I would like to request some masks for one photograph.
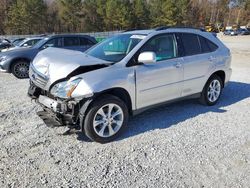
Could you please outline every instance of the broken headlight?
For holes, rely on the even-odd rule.
[[[51,94],[60,98],[66,99],[69,98],[84,98],[91,97],[93,94],[92,90],[86,82],[81,78],[77,78],[75,79],[71,79],[67,81],[63,82],[61,82],[53,86],[50,92]]]
[[[78,78],[74,80],[70,80],[62,82],[61,82],[53,86],[50,92],[51,94],[60,98],[71,98],[73,92],[76,88],[82,79],[80,78]]]

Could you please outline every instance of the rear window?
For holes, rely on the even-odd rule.
[[[182,33],[181,35],[183,47],[184,47],[185,55],[188,56],[198,54],[202,53],[201,52],[201,50],[198,37],[197,35],[188,33]]]

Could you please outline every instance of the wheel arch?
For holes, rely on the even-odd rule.
[[[127,90],[123,88],[118,87],[114,88],[113,88],[105,90],[102,91],[94,94],[94,96],[86,100],[82,101],[84,103],[80,104],[83,106],[79,109],[79,116],[80,126],[83,131],[83,126],[86,116],[86,115],[94,101],[101,97],[105,95],[112,95],[117,97],[123,101],[127,107],[128,109],[129,115],[132,115],[133,113],[132,106],[132,102],[129,94]]]
[[[132,101],[128,91],[126,89],[119,87],[115,87],[117,88],[113,88],[105,90],[95,94],[93,100],[95,100],[97,98],[102,96],[103,95],[107,94],[112,95],[117,97],[123,101],[127,107],[130,115],[132,114]]]
[[[212,76],[216,75],[220,77],[222,81],[223,87],[224,89],[225,84],[225,80],[226,76],[225,71],[221,70],[217,70],[219,71],[216,71],[213,73],[211,75],[208,79],[207,82]]]
[[[9,66],[9,71],[10,73],[15,62],[22,60],[26,61],[30,63],[32,61],[28,58],[24,57],[19,57],[12,59]]]

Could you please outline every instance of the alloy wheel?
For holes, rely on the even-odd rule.
[[[219,97],[221,92],[221,84],[219,80],[212,80],[212,81],[209,86],[208,89],[207,96],[209,101],[212,102],[216,102],[214,101],[218,100]]]
[[[13,73],[14,73],[16,77],[21,78],[26,78],[28,77],[29,65],[27,62],[19,62],[14,65]]]
[[[119,131],[122,126],[124,119],[124,114],[122,108],[116,104],[112,103],[110,103],[101,107],[96,113],[94,117],[93,123],[93,127],[96,134],[101,137],[110,137],[114,135]]]

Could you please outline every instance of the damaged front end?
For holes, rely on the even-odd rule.
[[[40,105],[43,109],[43,113],[40,112],[40,116],[43,120],[47,120],[50,119],[50,121],[46,122],[55,123],[51,120],[53,120],[58,124],[56,125],[65,125],[69,127],[73,127],[78,128],[80,120],[79,113],[81,109],[81,107],[87,100],[82,99],[81,101],[73,99],[74,98],[68,99],[62,99],[53,96],[46,91],[36,86],[31,81],[30,86],[28,91],[28,95]],[[52,126],[54,125],[50,125],[48,126]]]
[[[49,81],[46,77],[36,72],[34,67],[31,66],[30,71],[30,86],[28,91],[28,95],[31,99],[36,101],[43,109],[42,115],[39,115],[44,121],[47,124],[45,120],[52,119],[59,125],[64,125],[75,128],[80,128],[79,124],[80,125],[83,118],[88,105],[90,102],[93,95],[91,88],[87,85],[83,79],[76,76],[78,74],[84,72],[96,70],[92,67],[86,67],[86,70],[82,67],[77,69],[67,76],[69,78],[61,79],[53,84],[51,84],[50,88],[46,90],[44,89]],[[108,66],[104,65],[100,66],[93,66],[97,69]],[[55,122],[49,121],[53,123]]]
[[[42,51],[36,56],[30,66],[29,72],[30,84],[28,95],[40,105],[44,108],[44,113],[56,120],[62,125],[75,126],[79,124],[81,120],[81,110],[87,102],[91,100],[93,93],[92,89],[80,75],[110,66],[113,62],[108,62],[88,55],[81,52],[54,48],[50,48]]]

